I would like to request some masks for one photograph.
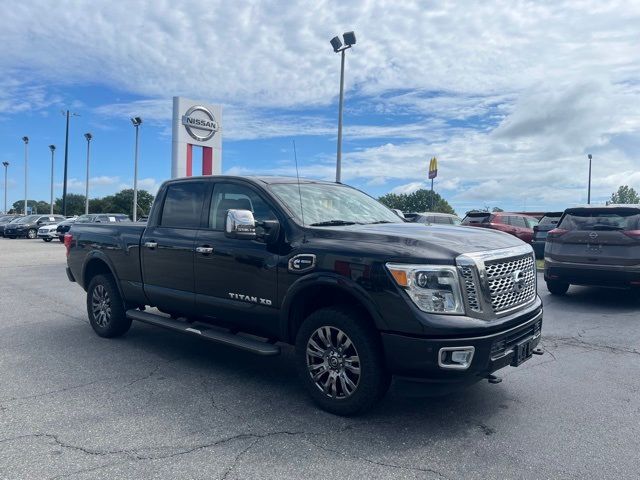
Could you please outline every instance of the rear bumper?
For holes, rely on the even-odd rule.
[[[445,384],[471,384],[506,366],[511,365],[514,360],[516,344],[530,340],[532,349],[540,342],[543,312],[541,308],[533,317],[514,327],[487,335],[467,338],[417,338],[399,334],[383,333],[382,340],[387,366],[392,373],[399,376]],[[463,370],[446,369],[439,365],[440,350],[454,347],[473,347],[474,353],[471,363],[467,369]]]
[[[584,285],[623,287],[637,286],[640,285],[640,265],[631,266],[609,265],[596,265],[576,263],[559,262],[550,258],[545,258],[545,267],[544,276],[545,280],[550,280],[563,281],[571,284]]]

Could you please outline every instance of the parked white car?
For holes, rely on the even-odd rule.
[[[50,242],[57,237],[57,231],[58,223],[54,224],[51,224],[43,226],[39,228],[37,233],[37,237],[42,239],[46,242]]]

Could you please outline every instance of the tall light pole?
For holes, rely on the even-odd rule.
[[[8,213],[7,206],[7,190],[8,186],[7,177],[8,166],[10,165],[8,161],[3,161],[2,164],[4,167],[5,171],[4,192],[4,214]]]
[[[591,185],[592,165],[592,155],[588,153],[589,165],[589,169],[588,188],[588,202],[586,203],[590,204],[591,190]]]
[[[51,185],[50,190],[51,188],[50,195],[50,214],[53,215],[54,213],[54,153],[56,148],[53,144],[48,146],[51,152]]]
[[[92,133],[85,133],[84,136],[87,141],[87,145],[86,168],[86,175],[85,198],[85,214],[89,214],[89,177],[90,155],[90,143],[92,139]]]
[[[138,164],[138,156],[139,134],[139,127],[142,123],[142,118],[138,117],[134,117],[130,119],[132,123],[135,128],[135,143],[134,166],[134,175],[133,198],[133,222],[137,222],[137,186]]]
[[[344,47],[338,36],[333,37],[330,41],[335,53],[341,53],[341,59],[340,91],[339,102],[338,131],[336,166],[336,182],[341,183],[341,164],[343,111],[344,93],[344,80],[345,58],[345,51],[357,43],[354,31],[343,33]]]
[[[28,183],[28,147],[29,139],[26,135],[22,139],[25,145],[24,157],[25,157],[24,165],[25,171],[25,180],[24,199],[25,197],[24,204],[24,214],[27,215],[27,201],[28,187],[27,189]]]
[[[68,154],[69,132],[69,122],[70,116],[78,116],[78,114],[72,113],[68,110],[62,112],[63,115],[66,115],[66,125],[65,142],[64,165],[63,187],[62,204],[62,213],[65,217],[67,213],[66,204],[67,189],[68,169]]]

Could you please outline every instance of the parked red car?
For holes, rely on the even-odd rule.
[[[538,220],[533,217],[515,213],[507,212],[469,212],[462,221],[462,225],[466,226],[483,227],[503,231],[519,238],[527,243],[531,243],[534,234],[533,227],[538,225]]]

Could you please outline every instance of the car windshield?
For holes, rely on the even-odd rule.
[[[334,184],[292,183],[282,183],[269,186],[273,192],[294,214],[298,220],[306,225],[319,226],[383,223],[405,223],[395,213],[377,201],[360,191],[346,186]]]
[[[474,224],[487,223],[490,221],[491,213],[470,213],[460,222],[464,225]]]
[[[559,228],[567,230],[581,230],[585,231],[606,230],[640,230],[640,211],[630,209],[628,210],[588,210],[567,212],[559,226]]]
[[[28,216],[22,217],[12,223],[24,224],[29,223],[33,221],[40,216],[36,215],[30,215]]]
[[[75,222],[80,223],[88,223],[92,222],[93,216],[91,215],[80,215],[75,221]]]
[[[542,226],[549,226],[556,225],[560,219],[561,215],[555,215],[551,216],[546,215],[540,220],[539,225]]]

